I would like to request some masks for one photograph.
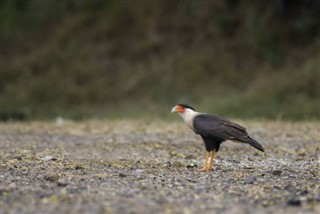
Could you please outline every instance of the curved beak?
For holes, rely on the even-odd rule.
[[[182,107],[183,106],[177,105],[176,106],[172,108],[171,113],[175,112],[182,113],[186,110]]]
[[[171,113],[177,112],[176,111],[176,106],[172,108]]]

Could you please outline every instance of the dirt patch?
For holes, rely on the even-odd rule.
[[[202,167],[205,153],[204,146],[199,136],[195,136],[184,124],[159,121],[150,122],[144,121],[90,121],[78,123],[67,121],[60,121],[56,123],[33,122],[29,123],[5,123],[1,125],[1,185],[0,192],[1,210],[5,213],[192,213],[200,211],[210,211],[216,213],[320,213],[320,156],[320,128],[318,123],[292,123],[244,121],[240,123],[250,128],[249,133],[264,145],[266,150],[264,154],[247,145],[225,142],[216,157],[213,171],[201,174],[195,169]]]

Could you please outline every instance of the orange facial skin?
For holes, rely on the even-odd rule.
[[[183,113],[185,110],[185,108],[179,105],[178,104],[175,108],[176,112],[181,113]]]

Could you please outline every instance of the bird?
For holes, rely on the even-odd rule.
[[[201,172],[206,172],[213,169],[213,160],[215,155],[219,150],[221,143],[227,140],[244,143],[248,144],[257,149],[263,152],[266,151],[261,144],[249,136],[246,130],[246,128],[225,118],[221,116],[198,112],[192,107],[186,104],[177,104],[172,108],[171,113],[177,112],[182,118],[187,125],[192,129],[194,133],[200,135],[205,145],[206,151],[206,156],[203,168],[197,170]],[[211,152],[210,162],[208,166],[208,160]]]

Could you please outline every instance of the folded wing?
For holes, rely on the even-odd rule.
[[[261,151],[264,151],[263,146],[249,136],[245,128],[222,117],[214,115],[204,114],[200,114],[195,117],[193,122],[193,126],[196,132],[202,136],[210,138],[214,138],[221,141],[228,140],[232,140],[250,144],[252,146]]]

